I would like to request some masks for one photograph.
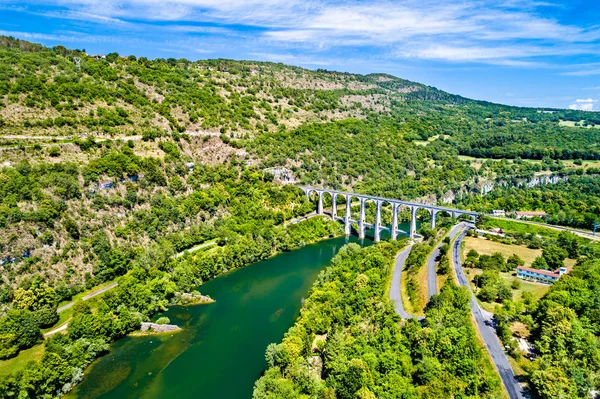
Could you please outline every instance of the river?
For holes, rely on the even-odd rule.
[[[280,341],[299,313],[301,303],[320,272],[343,245],[349,242],[360,242],[358,238],[351,236],[324,240],[268,259],[226,274],[205,283],[198,289],[217,301],[207,305],[172,307],[164,315],[170,318],[171,322],[182,327],[182,331],[168,335],[123,338],[112,345],[109,353],[96,361],[86,370],[84,380],[69,394],[68,398],[152,398],[173,398],[234,399],[251,397],[254,382],[266,367],[264,352],[269,343]],[[371,244],[371,240],[364,240],[363,245]]]

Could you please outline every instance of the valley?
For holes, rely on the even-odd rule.
[[[593,397],[600,387],[599,301],[600,249],[594,231],[600,218],[600,130],[585,127],[600,125],[598,114],[578,110],[515,107],[474,100],[384,73],[362,74],[298,68],[278,63],[217,59],[196,61],[107,54],[104,58],[60,46],[48,47],[2,35],[0,45],[0,397],[219,397],[267,399],[324,398],[518,398]],[[181,326],[177,333],[137,336],[142,322]],[[548,276],[565,267],[551,284],[523,278],[518,268],[528,268]],[[215,303],[193,305],[203,295],[209,295]]]

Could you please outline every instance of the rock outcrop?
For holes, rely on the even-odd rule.
[[[153,332],[160,333],[178,331],[182,329],[176,325],[168,324],[160,324],[148,322],[141,322],[140,332]]]

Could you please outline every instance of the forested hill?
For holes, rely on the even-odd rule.
[[[321,217],[295,224],[289,220],[311,213],[316,207],[294,185],[281,183],[299,182],[384,196],[460,206],[478,211],[519,206],[525,210],[547,210],[550,221],[585,228],[600,215],[597,178],[600,173],[600,113],[511,107],[466,99],[437,89],[384,74],[360,75],[250,61],[163,59],[152,60],[116,54],[93,55],[59,46],[52,48],[0,36],[0,360],[12,359],[7,372],[0,369],[0,397],[54,397],[68,391],[82,379],[82,370],[112,343],[178,300],[176,293],[190,292],[209,278],[323,238],[344,234],[341,225]],[[497,380],[480,367],[484,359],[478,350],[463,358],[422,352],[424,333],[431,349],[456,332],[454,323],[469,313],[463,292],[449,287],[426,316],[436,322],[422,328],[410,323],[403,339],[398,326],[384,327],[395,320],[391,310],[372,301],[376,324],[340,318],[341,335],[364,337],[363,327],[374,326],[379,335],[367,344],[380,348],[369,357],[352,360],[348,374],[332,372],[323,393],[338,386],[347,398],[356,396],[344,387],[346,378],[385,381],[361,398],[411,384],[407,392],[442,397],[447,394],[497,397]],[[391,261],[391,253],[374,254],[373,262],[339,264],[342,278],[355,274],[358,298],[375,298],[370,293],[384,290],[384,266]],[[513,186],[549,174],[561,174],[564,182],[549,189],[506,188],[482,198],[483,188],[503,184]],[[119,281],[117,286],[96,299],[79,303],[58,315],[57,308],[99,285]],[[284,363],[275,365],[256,387],[266,387],[285,370],[293,371],[300,357],[290,357]],[[67,334],[52,334],[41,354],[42,331],[67,322]],[[336,364],[363,355],[336,348]],[[459,347],[472,348],[473,332],[467,329]],[[400,351],[391,363],[381,342]],[[572,374],[582,387],[586,370],[577,368]],[[375,222],[374,203],[367,206],[367,222]],[[556,375],[560,384],[563,377],[551,370],[538,378],[539,382]],[[288,379],[292,394],[307,390]],[[37,349],[38,361],[25,362]],[[399,214],[401,221],[409,220],[407,209]],[[416,214],[426,224],[430,214]],[[555,357],[563,364],[569,364],[567,357]],[[377,373],[365,371],[377,363]],[[355,252],[357,260],[368,252]]]
[[[444,202],[453,201],[456,193],[479,193],[482,184],[519,177],[526,179],[545,172],[598,174],[600,168],[580,163],[600,158],[600,124],[597,113],[512,107],[469,100],[437,89],[384,74],[358,75],[251,61],[164,59],[151,60],[112,53],[102,56],[58,46],[51,48],[12,38],[0,37],[0,260],[6,264],[1,273],[0,302],[11,301],[12,290],[39,274],[62,289],[65,299],[84,284],[91,286],[124,273],[139,255],[138,248],[167,241],[173,245],[164,254],[182,250],[207,239],[247,235],[258,230],[255,219],[262,219],[270,227],[310,209],[292,189],[273,188],[267,168],[287,168],[296,181],[399,198]],[[507,158],[496,161],[464,157]],[[463,200],[461,204],[476,204],[480,202]]]
[[[320,70],[312,71],[280,64],[249,61],[211,60],[193,62],[175,58],[151,60],[110,53],[103,58],[58,46],[51,49],[16,39],[0,37],[0,95],[2,99],[0,114],[4,135],[57,136],[86,134],[120,136],[143,134],[147,136],[165,135],[175,132],[206,130],[240,137],[292,129],[303,123],[387,116],[406,123],[407,138],[424,140],[439,134],[458,135],[464,144],[464,136],[477,135],[476,147],[482,151],[500,146],[509,138],[517,144],[539,150],[545,147],[535,147],[535,139],[525,139],[522,134],[531,130],[536,134],[567,134],[569,129],[558,128],[559,121],[591,124],[600,124],[600,115],[576,111],[517,108],[470,100],[421,84],[383,74],[361,75]],[[565,154],[568,158],[595,157],[591,154]],[[499,133],[491,139],[486,139],[490,132]],[[75,58],[81,59],[78,69]],[[512,148],[511,152],[519,152],[519,148]],[[545,153],[535,154],[541,158]]]

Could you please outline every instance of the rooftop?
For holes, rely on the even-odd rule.
[[[559,277],[560,275],[560,269],[558,269],[554,271],[545,270],[522,266],[517,266],[517,270],[529,271],[530,272],[536,273],[550,277]],[[570,272],[572,268],[570,267],[565,267],[566,271],[566,273]]]

